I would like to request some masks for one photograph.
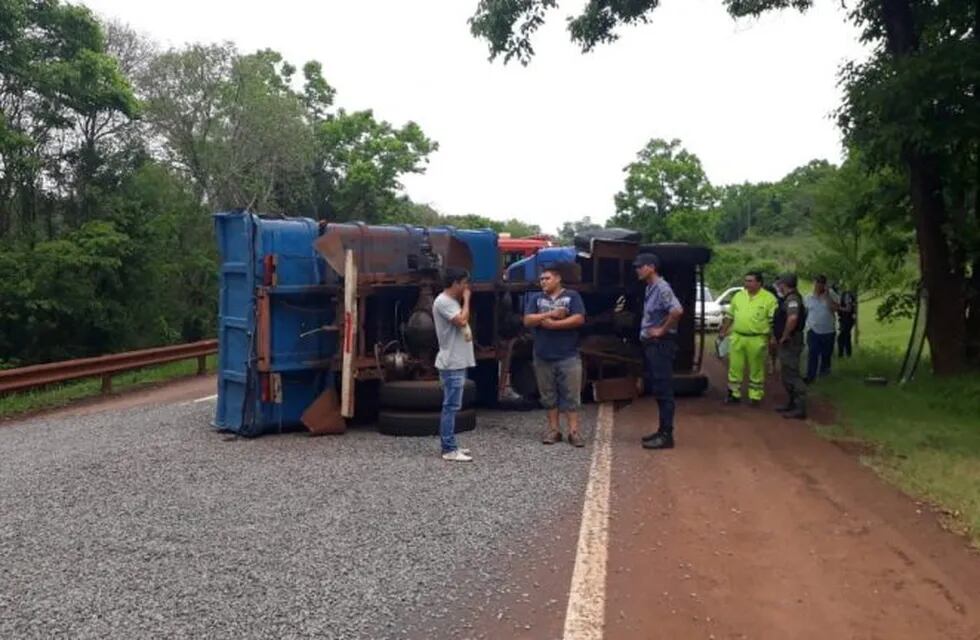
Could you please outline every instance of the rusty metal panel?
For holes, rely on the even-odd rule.
[[[634,376],[626,376],[628,377],[610,378],[593,382],[594,397],[597,402],[632,400],[638,396],[638,378]]]
[[[632,242],[614,241],[594,239],[592,245],[591,257],[594,259],[604,258],[609,258],[627,261],[633,261],[639,251],[639,245]]]
[[[412,273],[425,263],[423,245],[427,237],[432,252],[441,258],[443,265],[472,269],[472,255],[466,243],[453,236],[449,229],[436,229],[428,230],[407,226],[373,226],[357,223],[345,224],[328,224],[323,233],[315,242],[315,247],[335,272],[342,277],[345,269],[345,251],[354,250],[358,272],[368,280],[389,278]]]
[[[343,434],[346,429],[346,422],[341,414],[339,397],[335,388],[331,387],[326,390],[306,409],[301,418],[302,422],[312,435]]]

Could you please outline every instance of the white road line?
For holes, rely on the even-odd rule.
[[[214,400],[217,398],[217,394],[216,394],[204,397],[193,400],[194,403],[199,403]]]
[[[577,550],[565,620],[563,640],[599,640],[603,639],[609,524],[611,439],[614,410],[612,403],[603,403],[599,408],[596,434],[588,484],[586,491]]]

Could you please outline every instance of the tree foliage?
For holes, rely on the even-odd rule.
[[[908,200],[899,177],[891,170],[872,172],[864,165],[860,154],[852,153],[840,169],[816,186],[812,230],[819,243],[819,249],[807,262],[807,272],[832,274],[841,285],[865,298],[882,297],[903,286],[913,278],[907,265],[913,242],[913,237],[907,225],[882,224],[882,220],[894,214],[910,217]]]
[[[850,147],[860,149],[872,170],[894,169],[905,183],[919,258],[922,283],[928,289],[927,330],[934,371],[943,374],[957,373],[969,364],[980,366],[980,214],[980,36],[980,5],[970,0],[927,2],[919,0],[857,0],[850,7],[850,18],[862,31],[862,39],[874,52],[866,62],[846,64],[840,76],[846,97],[837,117]],[[481,0],[470,25],[473,34],[488,41],[491,60],[500,56],[527,64],[534,52],[530,39],[557,4],[556,0]],[[659,0],[588,0],[582,12],[567,21],[571,39],[587,51],[599,43],[615,40],[617,27],[647,21],[659,4]],[[790,8],[804,11],[812,6],[812,0],[722,0],[732,17],[753,16],[769,11]]]
[[[569,246],[573,244],[575,236],[583,232],[592,230],[602,228],[602,224],[595,222],[588,216],[586,216],[576,221],[565,221],[558,230],[558,234],[557,238],[560,244]]]
[[[616,214],[610,221],[611,225],[632,228],[642,232],[649,240],[658,241],[672,239],[675,231],[688,231],[697,224],[698,216],[705,216],[716,205],[716,192],[710,183],[697,156],[684,149],[679,140],[666,141],[661,139],[654,139],[649,141],[639,153],[636,160],[624,169],[627,174],[623,191],[615,195]],[[671,220],[682,215],[684,220]]]
[[[16,235],[29,243],[55,236],[67,220],[79,223],[80,194],[98,170],[93,154],[92,121],[116,113],[132,118],[139,109],[130,87],[113,58],[107,54],[101,28],[86,8],[51,1],[7,0],[0,3],[0,185],[0,236]],[[87,145],[78,142],[87,134]]]
[[[101,25],[86,8],[53,0],[0,0],[0,265],[6,276],[0,283],[0,367],[193,340],[215,334],[216,264],[210,212],[240,208],[333,220],[402,221],[416,207],[402,191],[401,176],[425,171],[428,156],[438,148],[415,123],[392,125],[368,111],[348,112],[335,106],[336,92],[323,76],[321,63],[311,60],[298,69],[274,50],[243,53],[230,44],[196,44],[164,51],[125,25],[111,22]],[[518,221],[498,224],[527,230]]]
[[[506,63],[514,58],[526,66],[535,54],[531,41],[535,33],[546,21],[548,12],[558,9],[558,0],[480,0],[475,13],[470,20],[470,28],[473,35],[486,40],[489,46],[491,61],[502,55]],[[588,0],[580,14],[567,18],[567,26],[571,39],[586,53],[599,44],[613,42],[618,38],[617,26],[646,23],[661,0]],[[802,11],[812,7],[812,0],[722,0],[732,17],[757,16],[768,10],[792,8]]]

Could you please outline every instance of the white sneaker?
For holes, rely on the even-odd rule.
[[[442,454],[443,460],[455,462],[468,462],[474,459],[472,457],[463,452],[463,450],[458,449],[454,451]]]
[[[463,447],[459,448],[458,447],[458,451],[463,454],[468,456],[471,455],[471,450],[467,448],[461,448]]]
[[[510,387],[508,386],[500,393],[499,400],[502,401],[519,401],[524,398]]]

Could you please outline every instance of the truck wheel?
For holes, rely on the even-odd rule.
[[[675,374],[672,379],[675,396],[682,397],[700,396],[707,390],[709,383],[707,376],[700,374]]]
[[[417,380],[415,381],[393,381],[385,383],[381,386],[379,394],[379,406],[384,409],[403,410],[434,411],[441,409],[443,401],[443,391],[437,380]],[[476,385],[474,381],[467,379],[464,386],[462,407],[466,409],[472,406],[476,400]]]
[[[497,404],[498,398],[499,374],[499,362],[496,360],[482,361],[477,363],[477,367],[472,372],[473,380],[476,385],[476,405],[483,407],[493,407]],[[464,402],[464,407],[468,406]]]
[[[522,359],[520,360],[513,360],[511,364],[511,386],[519,395],[528,400],[535,400],[540,396],[532,360],[528,359]]]
[[[439,434],[441,412],[410,412],[382,410],[379,414],[378,425],[379,432],[386,435],[415,437],[426,436],[435,436]],[[472,409],[466,409],[459,412],[456,417],[455,433],[460,433],[473,430],[476,426],[476,411]]]

